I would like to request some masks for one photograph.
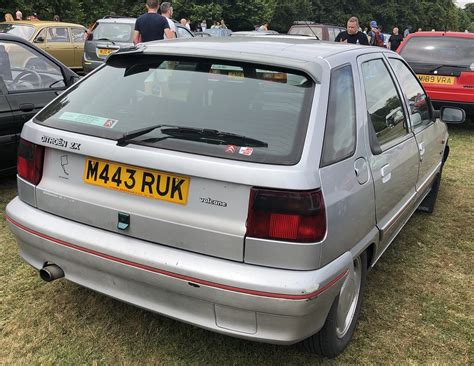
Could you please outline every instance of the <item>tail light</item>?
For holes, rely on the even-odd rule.
[[[21,139],[18,147],[17,168],[17,172],[20,177],[35,185],[39,184],[41,180],[43,171],[44,147],[39,145],[37,145],[23,139]]]
[[[251,237],[278,240],[300,242],[315,242],[320,241],[324,238],[326,231],[326,224],[325,209],[322,194],[320,190],[310,191],[286,191],[252,188],[251,190],[247,223],[247,236]]]

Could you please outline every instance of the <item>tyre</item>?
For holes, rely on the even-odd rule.
[[[440,170],[436,177],[428,194],[421,203],[418,208],[418,210],[424,212],[429,213],[433,213],[437,199],[438,194],[441,181],[443,167],[448,157],[449,153],[449,147],[450,146],[446,145]]]
[[[367,254],[364,252],[354,260],[354,266],[350,271],[338,295],[335,299],[332,305],[323,328],[316,334],[306,339],[302,342],[303,348],[312,353],[316,353],[329,358],[335,357],[344,351],[351,339],[355,329],[360,312],[363,295],[366,283],[367,265]]]
[[[428,194],[421,203],[418,208],[418,210],[424,212],[429,213],[433,213],[436,202],[439,190],[441,178],[441,170],[437,175]]]

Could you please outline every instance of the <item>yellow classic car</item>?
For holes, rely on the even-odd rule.
[[[0,33],[6,33],[18,36],[32,42],[37,46],[47,52],[67,66],[72,69],[82,69],[82,58],[84,50],[84,45],[86,28],[82,25],[62,22],[44,21],[16,21],[12,22],[0,22]]]

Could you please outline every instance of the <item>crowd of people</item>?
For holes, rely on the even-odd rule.
[[[23,20],[23,14],[18,8],[15,13],[15,19],[11,13],[6,13],[4,17],[6,22],[21,21]],[[39,20],[38,16],[36,12],[34,12],[32,13],[26,17],[26,20],[33,21],[37,21]],[[55,17],[58,17],[59,20],[59,18],[56,14]]]
[[[171,2],[163,2],[159,5],[159,0],[146,0],[146,6],[147,12],[138,18],[135,25],[135,30],[133,38],[134,43],[137,43],[168,38],[175,38],[176,28],[173,18],[173,8]],[[382,28],[378,25],[376,20],[371,21],[369,27],[361,29],[358,18],[354,16],[347,21],[346,30],[339,33],[334,41],[338,42],[385,47],[395,51],[402,41],[412,30],[412,26],[407,26],[401,35],[399,28],[395,26],[388,40],[385,40],[382,32]],[[202,32],[208,30],[208,24],[205,19],[192,28],[190,19],[182,18],[179,23],[188,29]],[[14,18],[11,13],[5,14],[5,21],[19,21],[23,20],[23,13],[17,8]],[[223,18],[219,21],[214,21],[209,29],[228,29]],[[268,31],[268,23],[264,22],[263,24],[254,26],[256,31]],[[37,13],[34,12],[25,19],[32,21],[39,20]],[[59,15],[53,17],[53,21],[60,21]]]
[[[374,19],[370,23],[370,29],[366,28],[362,31],[357,17],[352,17],[347,21],[346,31],[341,31],[334,41],[338,42],[386,47],[394,51],[396,51],[398,47],[403,40],[411,31],[411,26],[408,26],[405,30],[403,35],[401,35],[397,26],[393,27],[392,33],[386,43],[381,28]],[[421,31],[420,27],[419,31]]]

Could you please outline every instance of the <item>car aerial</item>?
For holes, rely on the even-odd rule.
[[[345,31],[346,28],[334,25],[325,24],[321,24],[310,21],[295,21],[288,31],[288,34],[297,35],[301,35],[314,36],[322,40],[330,41],[334,41],[337,36],[341,31]]]
[[[53,101],[23,127],[18,157],[18,196],[7,205],[6,218],[16,237],[21,255],[47,281],[63,278],[135,305],[213,331],[240,338],[278,344],[302,343],[309,350],[332,358],[344,350],[353,335],[364,294],[367,270],[372,268],[417,208],[432,212],[440,182],[441,171],[448,154],[446,120],[463,122],[464,112],[456,107],[435,111],[418,80],[401,56],[386,49],[325,42],[301,39],[256,37],[219,39],[211,38],[150,42],[128,51],[111,54],[103,67],[85,77]]]
[[[130,49],[134,47],[133,40],[133,35],[136,18],[119,16],[107,16],[102,19],[97,20],[88,33],[85,43],[83,58],[82,60],[84,72],[87,73],[93,70],[103,64],[108,55],[121,49],[122,50]],[[190,38],[195,36],[192,33],[179,23],[175,22],[177,38]]]
[[[14,173],[16,169],[17,147],[23,124],[30,119],[41,109],[61,92],[77,80],[78,76],[64,65],[34,45],[20,37],[0,33],[0,153],[2,157],[0,164],[0,176]]]
[[[443,106],[456,106],[464,109],[468,115],[474,116],[474,34],[458,32],[418,32],[408,35],[401,44],[397,51],[409,64],[416,73],[436,108]]]
[[[4,22],[0,23],[0,33],[5,33],[21,37],[33,43],[60,61],[69,68],[76,70],[82,69],[82,57],[84,50],[84,45],[86,28],[82,25],[62,22],[40,21],[16,21],[12,22]]]

